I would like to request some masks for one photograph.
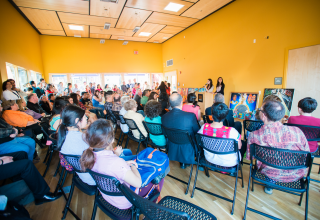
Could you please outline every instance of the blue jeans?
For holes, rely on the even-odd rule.
[[[35,150],[36,145],[35,141],[31,138],[27,136],[23,136],[25,137],[17,137],[10,141],[2,144],[0,144],[0,154],[12,153],[13,152],[23,151],[27,153],[28,155],[28,159],[32,161]]]
[[[136,159],[136,155],[132,155],[132,153],[130,149],[123,149],[123,151],[121,155],[120,154],[120,158],[124,159],[126,161],[132,160]]]

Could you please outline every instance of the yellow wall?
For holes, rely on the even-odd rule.
[[[44,68],[45,77],[48,82],[49,73],[126,73],[163,73],[162,58],[162,46],[159,44],[135,42],[130,42],[126,45],[122,45],[123,41],[113,40],[106,40],[104,44],[100,44],[100,39],[76,38],[72,37],[40,36]],[[139,54],[135,56],[134,51],[137,50]]]
[[[314,0],[303,1],[299,0],[239,0],[234,2],[194,25],[163,44],[163,62],[169,59],[173,59],[174,66],[164,68],[164,72],[178,70],[178,81],[181,87],[200,87],[204,85],[208,78],[212,78],[215,84],[218,77],[222,76],[226,85],[225,93],[226,101],[230,99],[230,92],[256,92],[261,91],[262,96],[265,88],[283,87],[274,85],[274,77],[284,77],[286,70],[286,59],[289,49],[314,45],[320,43],[320,0]],[[269,40],[264,38],[269,35]],[[255,38],[257,43],[252,43]]]
[[[38,72],[43,73],[42,61],[40,47],[40,40],[39,35],[33,28],[19,13],[7,0],[1,0],[0,3],[0,63],[1,81],[7,80],[6,64],[4,63],[8,62],[25,68],[31,70]]]

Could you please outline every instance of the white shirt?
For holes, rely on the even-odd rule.
[[[78,93],[76,92],[81,91],[77,88],[74,88],[72,89],[73,93]]]
[[[150,86],[148,84],[144,84],[143,89],[143,90],[150,89]]]
[[[120,124],[121,129],[123,133],[127,133],[129,130],[129,128],[127,124]],[[119,112],[120,115],[124,116],[127,112],[124,108],[123,106]]]
[[[6,100],[17,100],[21,99],[21,97],[18,92],[13,90],[9,91],[10,90],[6,90],[4,91],[3,92],[3,98]]]
[[[215,154],[208,151],[204,150],[204,154],[207,161],[216,165],[227,167],[232,167],[238,164],[238,161],[236,153],[224,155],[220,154]],[[232,127],[229,127],[230,131],[229,136],[228,138],[236,140],[238,142],[241,137],[240,136],[240,135],[236,129]],[[204,123],[198,132],[199,134],[203,134],[203,130],[205,125]],[[239,157],[241,161],[241,155],[239,151]],[[245,147],[247,146],[242,146]]]
[[[214,88],[213,84],[212,87],[208,90],[206,87],[206,91],[210,93],[213,93]]]

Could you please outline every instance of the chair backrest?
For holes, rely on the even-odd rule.
[[[187,213],[179,211],[159,205],[148,200],[143,198],[135,193],[125,185],[118,182],[117,185],[120,190],[125,197],[130,201],[135,208],[136,210],[139,214],[141,213],[145,215],[147,220],[148,219],[156,220],[159,219],[169,219],[188,220],[192,218],[187,214]],[[177,209],[179,208],[178,206]]]
[[[161,124],[157,123],[152,123],[143,121],[143,123],[148,133],[153,135],[156,136],[163,135],[162,127]]]
[[[247,131],[252,132],[256,130],[258,130],[265,124],[261,121],[247,120],[245,120],[243,121],[244,133],[245,139],[247,139],[247,137],[245,133]]]
[[[250,147],[251,162],[255,159],[261,161],[262,163],[274,168],[281,169],[298,169],[311,167],[312,161],[311,154],[310,152],[300,151],[296,151],[276,148],[261,146],[260,146],[256,144],[251,144]]]
[[[192,144],[194,147],[194,143],[188,131],[176,129],[168,128],[162,125],[164,135],[168,138],[169,141],[175,144],[181,145],[188,144]]]
[[[228,138],[223,138],[213,137],[201,134],[196,134],[196,138],[198,146],[212,153],[217,154],[232,154],[238,152],[238,144],[236,140]]]
[[[42,122],[39,124],[44,136],[46,136],[47,140],[49,137],[49,133],[48,132],[50,131],[48,131],[50,127],[50,125],[49,124],[45,122]]]
[[[114,114],[113,115],[113,111],[108,108],[107,109],[107,118],[110,120],[115,124],[117,123],[117,120]]]
[[[119,116],[120,123],[124,125],[125,124],[127,123],[125,121],[123,115],[119,115],[121,114],[117,115]]]
[[[136,124],[134,120],[125,118],[124,119],[129,128],[131,132],[135,130],[137,130],[140,134],[140,139],[144,139],[146,138],[140,130]]]
[[[283,125],[298,127],[299,128],[300,128],[306,137],[308,141],[320,141],[320,127],[315,126],[311,126],[295,124],[287,124],[289,123]]]
[[[112,111],[112,112],[115,117],[117,121],[120,121],[119,115],[119,111]]]
[[[91,170],[89,170],[89,172],[95,181],[99,190],[103,193],[110,196],[124,196],[121,192],[116,185],[117,182],[120,182],[114,177],[98,173]]]
[[[76,155],[72,155],[64,154],[61,153],[61,154],[65,159],[73,168],[73,170],[79,173],[86,173],[84,172],[83,172],[81,168],[80,161],[81,156]]]

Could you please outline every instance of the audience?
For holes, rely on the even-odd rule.
[[[123,85],[121,85],[121,89],[125,94],[127,91],[127,87],[125,83],[125,81],[123,81]]]
[[[31,116],[35,119],[39,119],[38,120],[46,115],[45,113],[40,114],[31,110],[26,107],[26,102],[22,101],[21,105],[22,109],[19,110]]]
[[[175,93],[170,96],[169,100],[172,110],[167,113],[163,115],[161,119],[162,125],[168,128],[188,131],[195,142],[194,136],[198,131],[200,127],[197,120],[195,115],[192,113],[182,111],[183,100],[181,94]],[[181,168],[184,169],[186,168],[185,163],[189,162],[191,158],[195,158],[195,153],[193,148],[191,144],[185,145],[180,145],[173,143],[168,140],[167,147],[170,149],[168,153],[170,160],[180,161],[182,163]]]
[[[148,101],[152,100],[156,100],[157,102],[158,94],[159,93],[152,91],[154,92],[151,92],[149,96]]]
[[[54,93],[53,86],[52,84],[48,84],[47,87],[46,93],[47,97],[49,94],[53,94]]]
[[[120,115],[124,116],[127,112],[127,110],[123,107],[126,102],[130,100],[130,97],[128,96],[125,96],[121,97],[121,103],[122,107],[120,111],[119,110],[119,115]],[[123,133],[128,133],[129,129],[128,125],[126,124],[120,124],[120,127]]]
[[[115,93],[114,96],[114,100],[112,108],[112,111],[120,111],[122,108],[121,100],[121,96],[117,93]]]
[[[133,99],[136,101],[138,106],[140,106],[141,102],[141,98],[142,94],[141,89],[137,88],[139,89],[136,89],[136,91],[135,95]]]
[[[28,95],[27,98],[28,102],[27,100],[27,107],[35,112],[40,113],[38,114],[46,113],[39,104],[38,101],[39,101],[38,96],[34,93],[32,93]]]
[[[141,101],[140,101],[142,105],[146,105],[147,102],[149,98],[151,91],[150,89],[147,89],[143,91]]]
[[[104,106],[105,112],[103,113],[108,114],[112,111],[113,101],[112,103],[113,99],[113,93],[109,91],[110,92],[107,92],[105,97],[106,101]]]
[[[34,81],[30,81],[30,84],[33,90],[33,91],[37,96],[39,99],[41,96],[42,95],[45,93],[42,93],[40,89],[36,87],[36,83]]]
[[[47,113],[45,114],[51,115],[52,111],[52,108],[48,99],[46,95],[42,95],[40,99],[40,100],[39,104],[42,109]]]
[[[201,113],[200,106],[197,105],[197,100],[196,102],[197,97],[196,97],[195,93],[189,93],[187,97],[187,102],[189,103],[184,104],[182,108],[182,111],[189,112],[195,114],[196,117],[199,122],[201,119]]]
[[[162,112],[161,104],[158,102],[154,100],[152,100],[148,102],[147,103],[145,106],[145,113],[146,117],[145,118],[145,122],[147,122],[161,124],[161,119],[160,115]],[[165,146],[166,144],[166,140],[164,136],[165,135],[157,135],[157,136],[150,134],[150,138],[154,144],[155,144],[159,146]]]
[[[72,90],[72,85],[73,84],[69,83],[67,85],[68,87],[63,91],[65,91],[65,95],[69,96],[73,91]]]
[[[135,100],[128,100],[124,105],[124,107],[127,112],[124,116],[124,118],[128,119],[132,119],[136,124],[139,129],[144,136],[145,137],[147,137],[148,134],[142,122],[144,121],[144,117],[142,114],[138,113],[137,112],[137,108],[138,106]],[[132,130],[133,136],[138,139],[140,139],[140,134],[138,130]]]
[[[92,100],[92,103],[93,107],[100,108],[102,111],[104,108],[104,106],[99,103],[103,100],[102,99],[101,92],[99,90],[95,90],[94,93]]]
[[[105,90],[105,92],[112,91],[112,87],[111,89],[107,83],[105,86],[104,92]]]
[[[61,118],[60,114],[64,107],[70,104],[69,102],[65,100],[61,97],[57,97],[55,100],[53,107],[52,113],[53,115],[49,122],[50,128],[51,130],[56,131],[61,123]]]
[[[15,80],[11,79],[8,79],[9,83],[10,81],[12,85],[12,90],[18,92],[19,95],[24,98],[25,97],[28,95],[22,90],[16,87]]]
[[[12,89],[12,83],[8,80],[4,82],[3,83],[2,88],[3,92],[2,95],[5,100],[17,100],[21,99],[21,98],[20,94],[16,91]]]
[[[299,116],[290,116],[288,120],[288,123],[292,124],[296,124],[320,127],[320,119],[312,116],[312,112],[316,110],[317,106],[317,101],[314,99],[310,97],[305,97],[307,98],[301,99],[298,103],[298,110]],[[309,141],[308,144],[309,144],[310,152],[314,152],[317,151],[318,147],[318,143],[315,141]]]
[[[233,139],[238,143],[238,148],[241,153],[240,155],[239,153],[240,161],[243,156],[245,152],[246,147],[243,147],[244,150],[241,151],[242,147],[241,136],[237,130],[231,127],[227,127],[223,125],[223,122],[226,118],[228,114],[229,110],[227,105],[221,102],[215,102],[211,108],[213,120],[212,124],[205,123],[198,132],[198,133],[213,137]],[[204,155],[207,161],[216,165],[227,167],[232,167],[238,164],[238,158],[236,154],[237,153],[224,155],[222,154],[215,154],[208,151],[204,150]]]
[[[101,84],[97,84],[97,89],[95,90],[102,91],[102,89],[100,85]]]
[[[287,126],[283,125],[280,121],[285,115],[285,108],[282,103],[275,101],[265,101],[260,109],[259,114],[260,119],[264,122],[264,126],[263,126],[258,130],[251,132],[248,139],[247,150],[246,158],[250,160],[250,144],[256,144],[261,146],[265,146],[282,149],[300,151],[306,151],[310,152],[309,146],[305,136],[301,130],[297,127]],[[257,161],[257,165],[260,172],[265,175],[269,178],[274,181],[285,182],[292,182],[296,181],[300,179],[307,174],[307,169],[286,170],[273,168],[266,165],[259,161]],[[265,192],[268,194],[272,194],[273,189],[265,187]]]

